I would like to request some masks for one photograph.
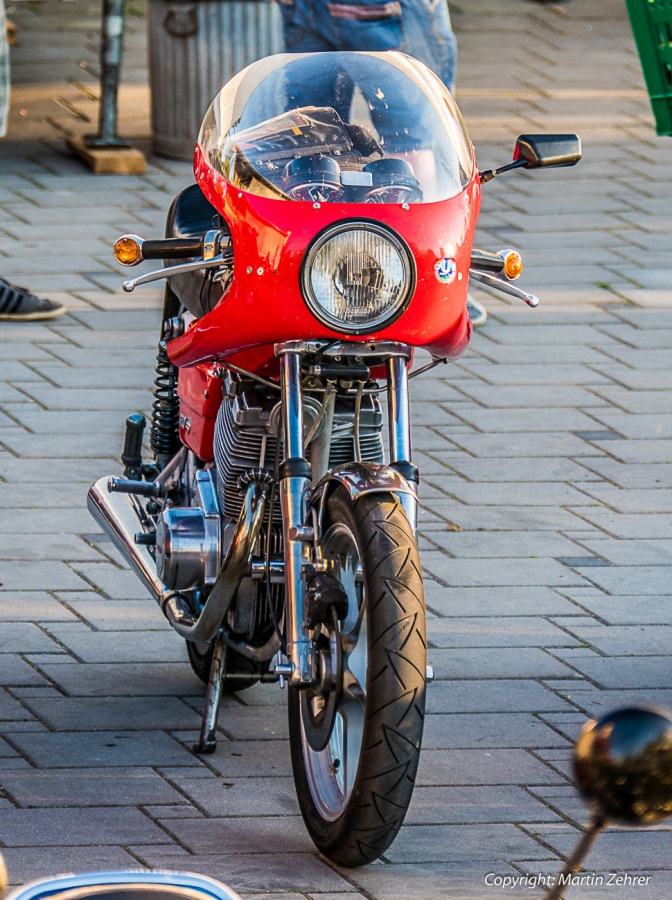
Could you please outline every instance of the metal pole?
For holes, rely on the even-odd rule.
[[[409,400],[407,359],[403,357],[395,356],[387,359],[388,389],[388,418],[390,463],[412,463],[410,411]],[[417,529],[417,497],[404,493],[397,496],[405,512],[414,533]],[[417,483],[409,482],[412,489],[417,491]]]
[[[124,16],[125,0],[103,0],[103,13],[100,46],[100,81],[101,93],[100,100],[98,134],[85,136],[84,141],[88,147],[97,148],[105,147],[109,148],[130,147],[130,143],[117,137],[117,99],[122,60],[123,48]]]
[[[586,832],[582,835],[562,870],[557,877],[553,887],[542,900],[562,900],[565,888],[571,884],[571,875],[578,871],[583,861],[606,825],[606,820],[598,816],[592,820]]]

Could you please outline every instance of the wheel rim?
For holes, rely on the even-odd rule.
[[[322,818],[334,822],[344,811],[352,793],[361,754],[364,727],[368,654],[366,608],[363,583],[356,578],[360,559],[354,534],[346,525],[339,523],[330,527],[322,541],[322,556],[332,564],[332,571],[342,584],[347,595],[347,614],[339,621],[341,652],[341,672],[337,673],[339,697],[334,718],[334,724],[327,746],[321,751],[312,750],[304,733],[302,737],[303,753],[308,783],[313,801]],[[315,697],[303,702],[317,702]]]

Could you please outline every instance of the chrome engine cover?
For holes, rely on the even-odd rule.
[[[215,470],[201,470],[196,473],[196,492],[201,505],[196,507],[172,507],[164,510],[158,518],[156,540],[156,557],[157,573],[167,587],[174,590],[196,589],[214,584],[220,568],[222,556],[222,522],[213,475]]]

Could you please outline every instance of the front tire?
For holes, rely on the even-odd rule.
[[[367,494],[353,502],[344,488],[339,486],[328,500],[321,544],[323,557],[347,594],[346,606],[324,618],[320,648],[339,642],[328,666],[340,669],[328,691],[291,689],[288,696],[291,757],[298,799],[307,829],[318,849],[336,864],[353,867],[378,859],[395,839],[410,802],[417,769],[424,720],[426,663],[425,610],[421,570],[414,536],[400,502],[390,493]],[[325,749],[312,749],[324,743],[314,737],[316,722],[329,713],[334,718]],[[360,562],[364,578],[356,575]]]

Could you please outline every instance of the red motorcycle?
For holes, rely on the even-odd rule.
[[[273,56],[248,66],[220,91],[204,118],[195,155],[196,182],[176,197],[169,212],[166,240],[147,240],[126,234],[115,244],[115,256],[126,265],[162,258],[167,267],[123,284],[126,290],[160,278],[168,278],[150,435],[155,462],[142,462],[143,416],[129,416],[123,452],[124,477],[100,478],[89,491],[89,508],[151,592],[186,645],[193,670],[209,687],[198,753],[214,750],[220,694],[270,680],[288,684],[289,729],[294,776],[302,814],[316,846],[336,863],[353,867],[379,858],[397,834],[411,799],[422,737],[427,667],[423,583],[416,541],[418,471],[412,460],[408,379],[463,352],[472,333],[465,302],[470,277],[536,305],[538,301],[511,284],[523,267],[518,253],[472,250],[483,182],[508,169],[574,165],[582,154],[576,135],[528,135],[518,138],[513,164],[479,173],[462,118],[448,91],[424,65],[399,53],[317,53]],[[432,363],[410,372],[415,347],[430,351]],[[385,456],[381,399],[386,393],[389,442]]]

